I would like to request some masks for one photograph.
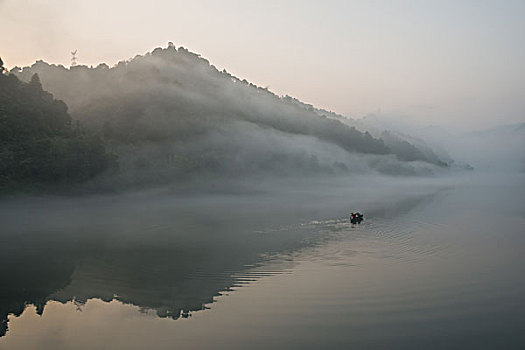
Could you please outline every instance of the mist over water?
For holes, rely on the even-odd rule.
[[[355,119],[309,105],[289,96],[281,96],[218,69],[201,56],[170,44],[114,65],[63,67],[39,61],[27,68],[0,71],[0,257],[0,349],[166,349],[176,347],[203,349],[265,349],[269,348],[332,349],[434,349],[525,348],[525,289],[524,272],[525,235],[525,129],[522,123],[466,132],[449,127],[435,127],[404,123],[378,114]],[[360,225],[350,224],[349,213],[362,212],[366,220]]]
[[[522,175],[492,176],[472,173],[440,179],[370,177],[267,182],[249,193],[181,194],[166,188],[153,191],[76,198],[44,197],[3,200],[1,204],[1,248],[4,259],[1,300],[4,335],[0,340],[0,348],[23,349],[38,346],[45,349],[91,348],[99,346],[110,349],[141,348],[165,349],[180,345],[195,348],[267,348],[272,346],[298,348],[338,348],[349,346],[372,348],[463,348],[494,347],[521,348],[525,341],[522,334],[525,287],[523,280],[525,181]],[[349,225],[348,211],[363,211],[367,220],[360,226]]]

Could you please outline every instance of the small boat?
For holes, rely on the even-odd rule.
[[[355,213],[351,213],[350,216],[350,220],[351,224],[360,224],[364,219],[364,215],[358,212],[357,212]]]

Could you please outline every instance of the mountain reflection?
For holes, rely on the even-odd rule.
[[[39,314],[43,313],[46,302],[50,300],[65,302],[73,300],[81,304],[94,297],[107,301],[114,299],[157,311],[158,316],[178,318],[182,310],[184,315],[191,311],[202,309],[204,304],[212,303],[214,296],[240,282],[234,275],[260,260],[261,254],[298,248],[302,238],[311,233],[306,228],[288,229],[285,235],[272,234],[271,228],[280,225],[284,216],[276,211],[266,209],[263,216],[257,202],[237,198],[234,203],[227,198],[221,198],[219,202],[198,198],[182,202],[165,198],[153,201],[148,196],[113,200],[50,201],[43,199],[32,204],[22,201],[11,203],[3,210],[0,252],[5,264],[0,272],[0,336],[6,335],[8,314],[20,315],[28,304],[35,305]]]
[[[84,303],[95,297],[109,302],[114,299],[156,311],[159,317],[187,317],[191,311],[201,310],[223,292],[270,272],[253,270],[254,266],[273,254],[293,251],[306,245],[317,244],[322,236],[318,226],[296,224],[328,215],[332,210],[329,206],[345,207],[335,199],[323,212],[316,203],[298,205],[295,199],[277,201],[263,195],[199,197],[179,199],[148,194],[105,198],[16,200],[2,203],[1,219],[0,250],[4,265],[0,273],[0,336],[4,336],[8,328],[8,314],[19,316],[29,304],[35,305],[38,314],[42,314],[48,301]],[[372,215],[386,215],[395,211],[408,211],[426,197],[416,197],[385,209],[367,211]]]

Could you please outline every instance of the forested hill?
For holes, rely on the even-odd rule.
[[[25,81],[34,73],[40,74],[45,88],[67,103],[73,114],[87,125],[102,127],[106,133],[124,142],[189,135],[207,129],[215,122],[242,120],[288,133],[302,135],[311,135],[338,145],[349,151],[368,153],[385,154],[389,152],[382,142],[334,120],[330,120],[285,101],[269,91],[237,78],[224,71],[220,72],[206,60],[182,48],[157,49],[145,56],[138,56],[128,62],[122,62],[112,68],[102,65],[93,69],[83,66],[74,67],[70,70],[39,61],[30,68],[22,71],[19,75]],[[152,118],[161,123],[150,123]]]
[[[76,184],[92,178],[112,165],[114,160],[106,151],[100,139],[72,126],[71,119],[64,102],[54,99],[52,94],[43,90],[38,75],[34,74],[28,83],[21,82],[16,76],[0,74],[0,193],[26,188],[38,188],[58,185]]]
[[[153,171],[157,176],[169,178],[173,175],[198,172],[243,174],[256,172],[291,173],[295,171],[330,172],[376,171],[399,174],[414,174],[422,170],[428,174],[434,165],[443,166],[442,162],[430,159],[408,147],[390,147],[383,141],[305,105],[298,103],[287,97],[280,97],[269,91],[217,69],[205,59],[181,47],[177,49],[172,44],[164,49],[158,48],[145,55],[121,62],[111,68],[104,64],[91,68],[84,66],[67,68],[39,61],[30,67],[10,71],[27,82],[34,73],[38,73],[45,88],[68,104],[73,118],[77,120],[88,130],[101,136],[119,156],[120,170],[140,172],[139,177],[149,177]],[[418,161],[410,164],[405,161]]]

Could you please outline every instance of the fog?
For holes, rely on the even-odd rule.
[[[316,221],[346,222],[349,210],[362,210],[368,220],[399,215],[430,199],[440,191],[457,183],[457,179],[442,180],[393,178],[364,176],[355,178],[305,179],[301,181],[277,180],[248,186],[238,181],[239,193],[211,186],[200,193],[182,193],[169,187],[117,195],[96,195],[76,197],[21,197],[0,200],[1,252],[6,261],[2,270],[1,315],[5,334],[8,314],[20,315],[27,304],[36,305],[39,313],[43,314],[46,303],[51,300],[65,302],[73,300],[81,305],[93,297],[108,301],[115,299],[156,311],[159,316],[178,318],[181,310],[188,312],[202,310],[204,305],[212,302],[215,295],[243,282],[242,272],[248,268],[267,262],[277,255],[293,254],[296,250],[321,244],[327,238],[318,232]]]
[[[372,135],[342,121],[345,117],[315,107],[288,96],[279,97],[270,91],[236,77],[225,71],[220,72],[204,58],[181,47],[177,49],[170,43],[166,49],[159,48],[112,67],[100,65],[95,68],[76,66],[69,69],[39,61],[30,67],[12,69],[11,73],[28,82],[36,72],[40,77],[43,88],[51,92],[57,98],[65,101],[77,126],[104,139],[108,150],[117,156],[118,167],[91,181],[91,188],[115,189],[166,184],[199,178],[224,178],[252,176],[286,176],[384,174],[399,176],[440,174],[447,171],[447,159],[441,159],[428,147],[421,149],[405,140],[383,139],[384,135]]]
[[[29,67],[12,69],[11,73],[26,81],[38,72],[44,88],[67,103],[74,122],[82,128],[103,138],[109,151],[117,156],[118,168],[106,172],[87,183],[87,190],[116,190],[178,184],[217,182],[221,179],[231,182],[232,178],[244,181],[251,177],[256,183],[262,177],[348,176],[385,174],[395,176],[415,176],[443,175],[452,171],[523,171],[524,161],[520,151],[524,141],[522,123],[492,129],[464,132],[452,124],[439,127],[410,121],[406,118],[385,114],[369,115],[362,118],[351,118],[307,104],[289,96],[278,96],[266,88],[259,87],[224,70],[220,71],[206,59],[170,42],[167,48],[159,48],[110,67],[102,63],[98,67],[77,66],[68,68],[39,61]]]
[[[127,0],[0,0],[0,257],[0,349],[183,348],[332,348],[337,349],[524,348],[524,297],[525,155],[523,1],[413,2],[328,1],[153,1],[136,6]],[[365,222],[355,225],[349,217],[359,211]]]
[[[37,314],[42,315],[49,301],[64,303],[74,301],[79,309],[90,299],[115,300],[155,312],[157,316],[177,319],[205,309],[220,295],[263,276],[282,273],[294,265],[293,258],[300,250],[324,245],[333,236],[320,228],[320,224],[348,229],[348,212],[357,211],[365,212],[365,222],[390,221],[428,203],[448,191],[467,186],[486,186],[495,182],[514,183],[518,177],[508,175],[488,176],[475,172],[463,172],[435,177],[396,177],[366,173],[352,176],[267,177],[213,181],[190,183],[183,189],[174,184],[154,189],[115,194],[72,196],[20,196],[0,200],[1,252],[5,260],[0,278],[4,281],[1,288],[0,313],[2,320],[1,337],[9,330],[8,315],[20,316],[28,304],[35,305]],[[284,258],[287,263],[272,267],[272,260]],[[258,273],[257,266],[267,266]]]
[[[389,115],[369,115],[350,123],[361,129],[370,131],[374,135],[380,135],[383,130],[391,130],[400,138],[408,140],[422,149],[426,146],[430,147],[440,158],[450,163],[452,169],[463,168],[469,165],[479,172],[484,173],[516,173],[523,172],[525,168],[525,158],[522,150],[525,149],[525,123],[503,124],[490,128],[475,128],[466,131],[455,127],[455,124],[440,126],[411,122],[401,116]]]

